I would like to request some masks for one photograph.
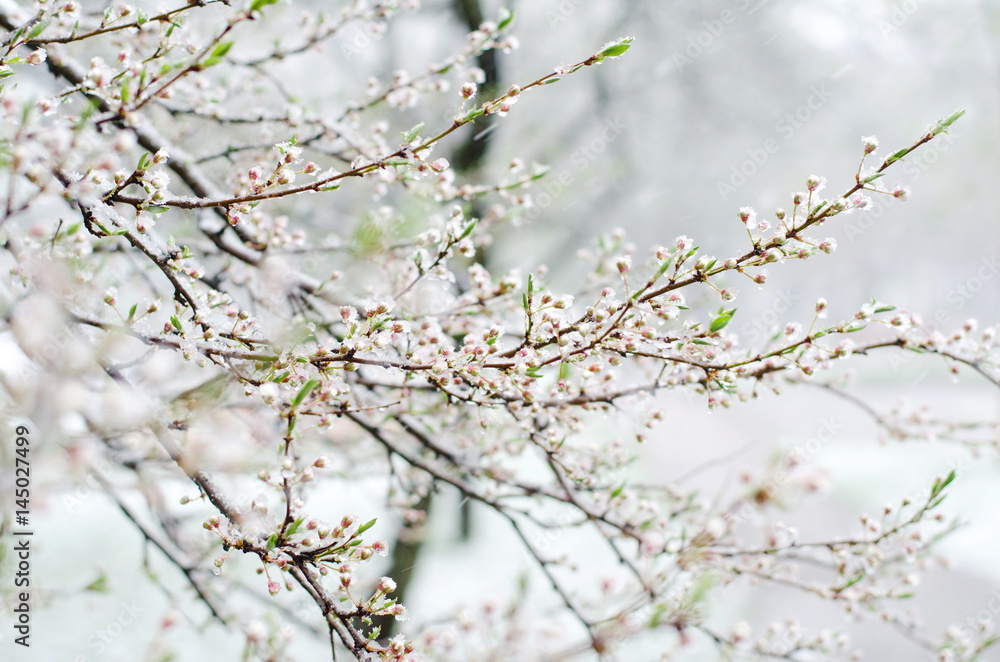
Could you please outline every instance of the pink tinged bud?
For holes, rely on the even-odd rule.
[[[766,274],[762,272],[758,274],[753,277],[753,281],[758,284],[764,284],[766,281]]]
[[[262,176],[263,172],[261,167],[258,166],[251,169],[248,173],[249,179],[252,181],[256,181]]]
[[[303,168],[303,174],[314,174],[318,169],[318,165],[314,162],[308,162]]]
[[[617,268],[620,273],[624,274],[628,272],[630,268],[631,264],[631,256],[623,256],[617,260],[616,265]]]
[[[386,577],[382,577],[378,585],[378,591],[386,594],[391,593],[396,590],[396,582],[392,578]]]
[[[856,194],[850,199],[850,203],[852,207],[859,209],[863,209],[867,208],[870,204],[870,200],[867,196],[860,194]]]
[[[730,289],[724,289],[720,291],[721,298],[725,301],[732,301],[736,296],[734,291]]]
[[[352,581],[352,575],[344,573],[340,577],[340,582],[344,588],[348,588]]]
[[[778,208],[775,212],[775,217],[779,220],[783,220],[785,217],[786,213],[784,209],[782,208]]]
[[[909,187],[903,186],[898,186],[892,190],[893,197],[904,201],[908,199],[911,192]]]
[[[744,224],[748,224],[754,221],[756,215],[752,207],[744,207],[739,210],[738,214],[740,219]]]
[[[864,154],[870,154],[876,151],[879,145],[878,139],[874,136],[870,136],[866,137],[861,137],[864,145]]]
[[[816,175],[812,175],[807,179],[806,184],[807,189],[811,192],[817,192],[823,189],[826,182],[826,178]]]
[[[469,99],[475,96],[477,92],[477,85],[472,82],[466,82],[460,89],[460,94],[464,99]]]
[[[805,200],[806,194],[801,192],[798,192],[793,195],[793,204],[797,206],[802,204]]]
[[[821,298],[816,301],[815,307],[815,312],[820,313],[826,310],[828,306],[828,302],[825,298]]]
[[[835,251],[837,244],[835,239],[830,238],[825,240],[819,244],[819,250],[827,254],[829,254]]]
[[[26,62],[31,65],[38,65],[46,60],[47,54],[44,49],[37,49],[28,55],[25,59]]]
[[[273,596],[277,595],[280,591],[280,584],[274,580],[268,582],[267,586],[269,594]]]
[[[438,173],[440,173],[447,169],[450,165],[449,161],[444,158],[440,158],[433,161],[430,165],[431,169]]]

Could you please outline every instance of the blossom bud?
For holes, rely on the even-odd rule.
[[[47,54],[44,49],[39,48],[28,55],[25,59],[26,63],[32,65],[36,65],[40,64],[46,60]]]
[[[826,182],[826,178],[816,175],[811,175],[806,182],[807,189],[811,192],[817,192],[823,189]]]
[[[391,593],[396,590],[396,582],[392,578],[388,577],[382,577],[378,585],[378,591],[386,594]]]

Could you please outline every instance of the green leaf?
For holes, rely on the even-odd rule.
[[[546,85],[558,82],[562,78],[558,77],[554,77],[548,79],[543,82],[544,85]]]
[[[277,3],[277,0],[253,0],[250,7],[251,12],[260,10],[265,6],[275,4]]]
[[[287,528],[285,534],[288,535],[292,535],[296,533],[302,524],[304,520],[303,518],[298,518]]]
[[[100,575],[86,586],[84,590],[101,593],[108,592],[108,586],[107,575],[102,571]]]
[[[963,109],[957,110],[947,117],[939,120],[932,132],[933,136],[941,133],[947,133],[947,129],[956,121],[967,112]]]
[[[874,181],[879,178],[883,177],[886,174],[883,172],[871,175],[863,180],[864,184],[870,183]]]
[[[932,499],[940,495],[943,490],[955,480],[956,474],[953,469],[944,479],[936,479],[932,487],[930,498]]]
[[[145,208],[145,210],[155,215],[157,215],[169,211],[169,207],[163,206],[151,206]]]
[[[374,518],[369,521],[359,526],[357,530],[355,535],[359,535],[363,533],[369,529],[376,524],[378,518]]]
[[[320,384],[319,380],[311,379],[305,383],[292,400],[291,404],[293,408],[299,406],[310,393]]]
[[[400,132],[405,142],[409,143],[416,139],[421,133],[425,126],[425,122],[421,122],[415,126],[408,131]]]
[[[322,186],[318,189],[321,191],[331,191],[336,190],[340,188],[340,184],[330,184]]]
[[[136,303],[131,306],[131,307],[128,314],[127,321],[131,323],[134,319],[137,308],[137,303]]]
[[[31,41],[40,35],[47,26],[47,21],[40,21],[35,24],[29,32],[27,37],[25,41]]]
[[[909,151],[909,148],[905,148],[899,150],[886,159],[886,163],[890,164],[902,159]]]
[[[215,65],[222,61],[226,54],[229,52],[233,45],[232,41],[220,43],[215,47],[209,56],[202,65],[202,68],[207,68]]]
[[[513,11],[503,7],[499,11],[499,20],[497,30],[498,32],[503,30],[509,26],[513,22],[515,15]]]
[[[711,323],[709,329],[710,333],[716,333],[728,325],[736,311],[736,308],[728,310],[720,310],[719,314]]]
[[[273,533],[267,540],[266,547],[269,551],[276,547],[278,538],[277,533]]]
[[[140,158],[136,168],[136,172],[142,172],[146,171],[151,164],[152,161],[151,156],[147,151]]]
[[[178,317],[175,315],[170,317],[170,322],[174,328],[178,330],[178,331],[182,331],[183,329],[182,325]]]
[[[469,122],[473,121],[477,117],[483,115],[485,111],[482,107],[477,107],[468,112],[466,115],[461,118],[460,122]]]
[[[599,61],[608,58],[618,57],[628,51],[634,38],[630,37],[626,37],[615,42],[613,42],[605,46],[596,56]]]
[[[462,233],[458,238],[460,240],[464,239],[471,235],[478,223],[478,219],[473,219],[464,229]]]

